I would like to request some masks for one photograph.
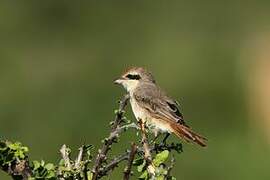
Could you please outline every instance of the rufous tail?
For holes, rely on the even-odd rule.
[[[187,141],[188,142],[192,142],[196,143],[201,146],[204,147],[206,146],[206,138],[192,131],[190,128],[180,124],[176,123],[171,123],[170,125],[172,129],[172,132],[178,137]]]

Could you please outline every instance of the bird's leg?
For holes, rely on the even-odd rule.
[[[162,139],[162,144],[165,145],[166,145],[166,141],[170,135],[171,134],[167,132],[163,140]]]
[[[155,142],[158,138],[160,135],[161,134],[157,131],[154,131],[154,138],[151,142],[150,144],[156,143]]]
[[[164,150],[165,147],[166,149],[166,141],[170,135],[170,133],[166,132],[166,134],[164,138],[159,144],[155,144],[156,152],[157,153]]]

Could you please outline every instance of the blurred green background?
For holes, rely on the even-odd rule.
[[[256,83],[260,77],[253,68],[263,63],[256,64],[260,55],[260,45],[254,45],[257,40],[269,37],[268,28],[270,13],[270,1],[185,1],[57,1],[53,0],[43,1],[10,1],[2,0],[0,6],[0,137],[11,140],[18,140],[29,146],[31,159],[44,159],[50,162],[55,162],[60,159],[58,150],[64,142],[75,150],[84,142],[91,143],[99,148],[101,139],[107,136],[109,128],[108,123],[113,117],[113,112],[117,105],[117,100],[125,91],[114,85],[111,81],[120,75],[124,69],[130,66],[143,66],[152,71],[158,82],[171,96],[180,101],[186,121],[195,129],[209,138],[208,149],[201,149],[195,146],[184,144],[184,154],[177,155],[177,163],[174,173],[177,179],[193,180],[202,179],[215,180],[254,179],[269,180],[270,155],[269,137],[267,124],[269,116],[265,115],[260,110],[261,101],[256,99],[257,89]],[[121,136],[121,143],[115,147],[115,151],[122,151],[128,147],[134,132]],[[109,179],[119,180],[123,169],[119,169]],[[0,172],[0,180],[9,179],[4,173]],[[129,111],[128,118],[134,120],[133,114]],[[261,58],[261,62],[269,62],[269,58]],[[269,82],[262,82],[260,87],[262,88]],[[266,67],[265,73],[270,72],[270,66]],[[264,112],[268,112],[269,105]],[[258,77],[254,81],[252,77]]]

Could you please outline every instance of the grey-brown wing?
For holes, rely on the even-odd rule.
[[[185,124],[184,123],[183,117],[179,110],[177,103],[173,100],[164,94],[155,84],[148,83],[144,84],[135,90],[134,97],[139,105],[140,106],[148,110],[154,117],[163,119],[164,118],[172,120],[181,124]]]
[[[183,116],[184,115],[180,112],[179,105],[177,102],[177,101],[174,100],[168,97],[167,96],[166,101],[170,109],[170,112],[171,110],[173,114],[179,118],[178,122],[181,124],[185,124]]]

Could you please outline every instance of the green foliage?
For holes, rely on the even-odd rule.
[[[83,155],[82,156],[82,160],[78,162],[77,162],[78,160],[77,159],[73,160],[69,160],[69,164],[71,164],[67,166],[66,163],[68,162],[64,162],[67,160],[62,159],[60,160],[57,168],[58,176],[59,177],[66,179],[71,179],[69,180],[76,179],[85,179],[86,176],[89,177],[89,169],[87,168],[89,163],[91,162],[92,156],[91,151],[93,147],[92,145],[84,145],[80,148],[82,148]],[[71,150],[68,148],[67,148],[70,154]]]
[[[26,157],[26,153],[29,151],[27,147],[23,146],[22,144],[18,142],[12,143],[8,141],[0,141],[0,165],[1,167],[10,166],[17,160],[24,160]]]
[[[33,177],[29,178],[32,180],[37,179],[47,179],[52,180],[56,179],[56,168],[54,164],[50,163],[47,163],[46,165],[45,161],[41,160],[42,161],[34,161],[32,162],[32,166],[31,168],[33,173]]]
[[[172,180],[176,179],[168,174],[168,169],[165,164],[164,164],[169,157],[169,151],[167,150],[165,150],[157,154],[156,155],[152,162],[153,162],[154,168],[155,168],[155,172],[154,179],[159,180],[166,180],[164,179]],[[135,160],[133,164],[135,166],[137,166],[137,171],[141,173],[141,174],[138,178],[142,180],[147,180],[151,179],[151,175],[148,173],[147,168],[148,165],[147,164],[143,157],[140,157]]]
[[[81,161],[75,160],[70,159],[69,155],[72,151],[68,148],[65,149],[68,155],[68,163],[66,159],[60,159],[59,163],[56,165],[52,163],[45,163],[45,160],[37,161],[35,160],[30,163],[30,167],[32,174],[29,180],[42,179],[55,180],[61,178],[70,180],[75,179],[85,179],[85,177],[91,180],[92,174],[88,166],[91,161],[92,157],[91,151],[93,147],[92,145],[83,145],[80,149],[83,153]],[[0,165],[2,169],[7,168],[21,160],[25,160],[27,157],[27,153],[29,150],[27,147],[18,142],[12,143],[8,141],[0,141]],[[169,171],[165,163],[169,157],[171,149],[168,147],[175,147],[177,152],[179,146],[171,145],[167,145],[169,150],[158,151],[157,150],[152,162],[155,169],[155,180],[175,180],[175,178],[169,175]],[[133,164],[137,169],[138,172],[141,173],[138,179],[145,180],[151,179],[151,177],[147,170],[147,164],[142,155],[138,155],[140,156],[134,160]],[[166,146],[165,146],[160,149],[166,149]]]
[[[52,163],[47,163],[43,160],[39,161],[35,160],[31,162],[29,166],[31,173],[31,177],[27,178],[30,180],[40,179],[55,180],[60,178],[69,179],[84,179],[84,177],[89,175],[87,167],[91,160],[92,156],[91,151],[93,145],[84,145],[81,147],[83,153],[80,160],[76,160],[78,159],[73,160],[69,159],[70,166],[67,166],[65,160],[62,158],[56,166]],[[27,147],[18,142],[12,143],[8,141],[0,141],[0,168],[8,172],[9,170],[9,169],[23,160],[27,160],[27,152],[29,151]],[[16,176],[16,179],[23,179],[23,176]],[[68,148],[65,149],[70,153],[72,151]],[[17,172],[13,172],[13,176],[14,175],[18,175]]]
[[[153,161],[153,164],[157,167],[162,163],[166,161],[169,155],[169,151],[167,150],[165,150],[163,151],[156,155],[156,156]]]
[[[84,145],[80,147],[77,156],[73,160],[70,156],[72,150],[65,145],[64,144],[60,150],[62,157],[57,164],[47,163],[43,160],[39,161],[35,160],[30,163],[27,154],[29,151],[27,147],[18,142],[13,143],[8,141],[0,141],[0,168],[10,174],[13,178],[18,180],[27,179],[31,180],[40,179],[53,180],[60,179],[71,180],[75,179],[79,180],[88,179],[90,180],[100,178],[107,175],[111,171],[121,162],[129,158],[121,158],[122,156],[111,161],[112,162],[107,162],[107,154],[100,154],[101,150],[98,151],[97,158],[101,157],[105,159],[101,163],[100,167],[98,167],[96,172],[95,169],[88,166],[92,159],[92,145]],[[137,160],[128,160],[130,165],[131,170],[132,165],[137,168],[137,171],[141,174],[137,179],[146,180],[154,179],[159,180],[176,180],[170,174],[172,166],[165,165],[170,155],[170,152],[175,151],[179,153],[182,152],[182,145],[173,143],[169,144],[165,143],[159,144],[152,144],[149,150],[153,159],[146,160],[144,156],[144,149],[138,148],[133,157],[137,156]],[[116,133],[115,136],[105,138],[102,142],[105,148],[107,144],[110,150],[112,142],[118,142],[120,129],[128,126],[126,118],[119,116],[116,126],[120,126],[112,133]],[[131,155],[131,151],[126,151],[123,157]],[[125,111],[116,111],[117,116]]]

